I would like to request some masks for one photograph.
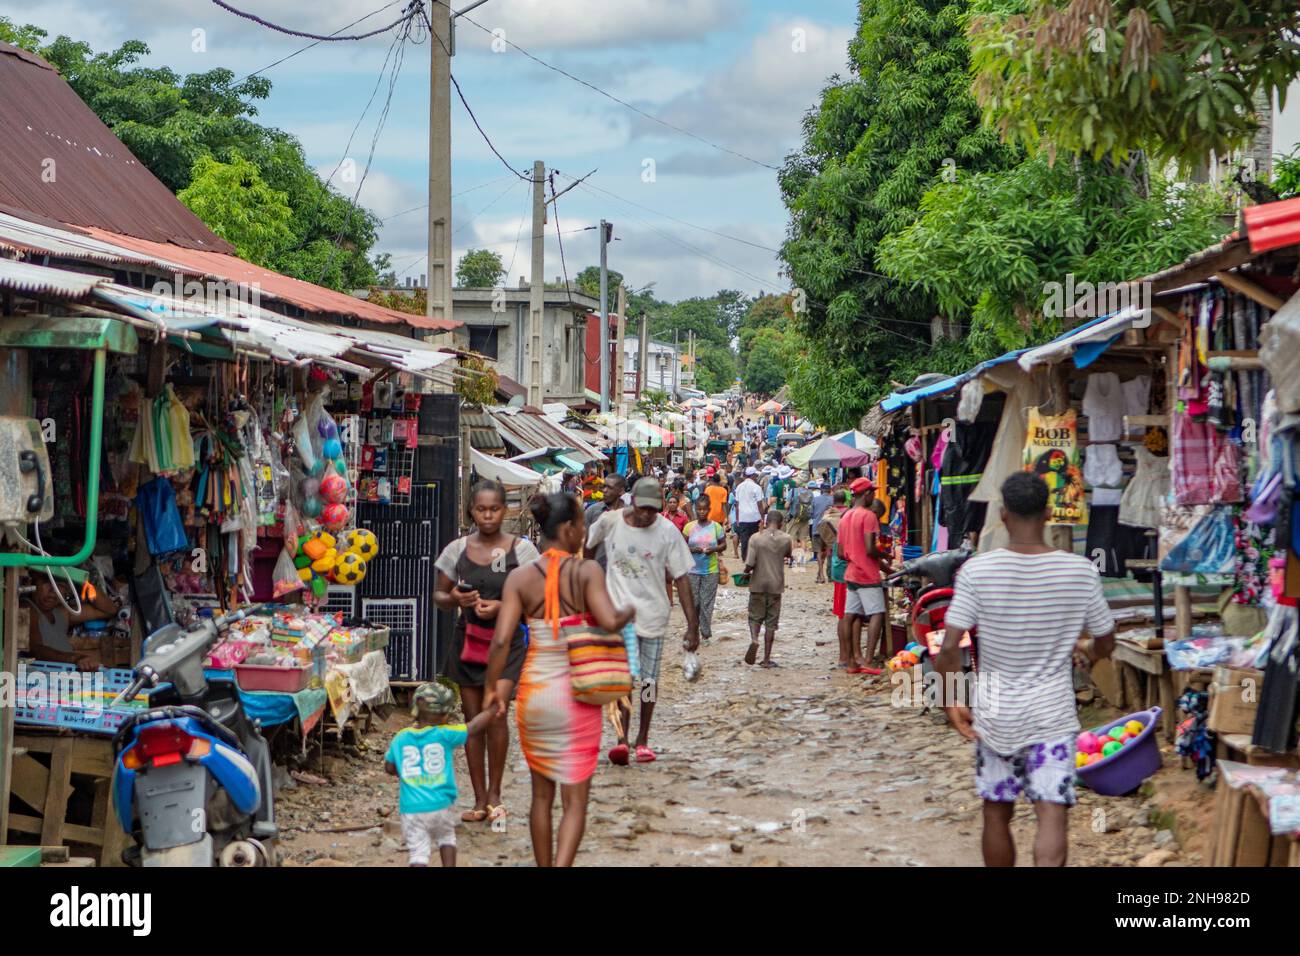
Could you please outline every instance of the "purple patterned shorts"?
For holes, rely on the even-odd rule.
[[[976,747],[976,789],[980,798],[985,801],[1012,803],[1023,793],[1030,802],[1046,802],[1072,806],[1076,803],[1075,780],[1075,740],[1072,736],[1059,742],[1030,744],[1009,756],[1000,755],[979,741]]]

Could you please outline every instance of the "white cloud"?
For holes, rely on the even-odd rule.
[[[494,0],[467,15],[487,30],[502,30],[505,39],[533,52],[543,49],[636,47],[665,42],[699,42],[712,31],[735,23],[744,15],[739,0],[693,0],[666,4],[663,0]],[[489,49],[493,38],[473,24],[463,22],[457,29],[457,44],[477,50]]]
[[[756,37],[749,49],[732,63],[654,112],[660,119],[769,164],[779,165],[786,152],[797,142],[801,117],[813,104],[831,74],[846,71],[847,45],[853,32],[846,28],[829,28],[807,21],[799,20],[775,25]],[[678,149],[672,158],[664,160],[663,168],[668,171],[673,163],[698,175],[726,175],[739,168],[737,158],[718,151],[713,167],[696,155],[695,147],[684,153]],[[632,136],[645,138],[678,137],[658,123],[639,117],[632,120]]]

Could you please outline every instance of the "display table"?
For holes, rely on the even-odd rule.
[[[240,688],[239,694],[247,716],[251,719],[260,721],[263,727],[277,726],[291,722],[296,718],[300,721],[302,737],[306,737],[319,721],[323,714],[328,700],[327,692],[322,688],[309,688],[293,693],[281,693],[265,691],[247,691]],[[205,676],[210,679],[235,680],[234,670],[204,669]]]
[[[1210,866],[1281,866],[1300,867],[1300,814],[1296,811],[1300,798],[1300,774],[1286,769],[1256,766],[1225,760],[1218,763],[1219,777],[1216,790],[1215,814],[1210,837]]]

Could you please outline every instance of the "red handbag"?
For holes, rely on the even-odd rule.
[[[488,661],[490,646],[495,629],[467,621],[465,623],[465,635],[460,659],[463,662],[478,665],[486,665]]]

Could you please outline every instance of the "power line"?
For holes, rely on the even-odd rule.
[[[635,207],[697,230],[765,251],[779,254],[781,250],[725,233],[687,221],[628,199],[588,182],[589,187],[627,205]],[[558,174],[567,178],[572,179],[561,172],[557,170]]]
[[[691,131],[668,122],[561,68],[550,63],[531,53],[512,41],[482,25],[466,14],[462,13],[457,15],[459,19],[464,19],[482,31],[505,43],[536,63],[573,81],[649,120],[673,131],[691,138],[714,149],[731,155],[770,170],[779,171],[780,167],[773,165],[707,139]],[[432,0],[436,2],[451,9],[445,0]]]
[[[516,181],[510,183],[507,187],[486,205],[458,225],[452,232],[452,238],[467,226],[472,224],[476,219],[491,208],[510,191],[518,187],[519,183]]]
[[[423,12],[423,6],[420,0],[411,0],[401,18],[383,27],[364,34],[352,35],[340,35],[336,33],[328,35],[316,34],[290,29],[268,21],[256,15],[240,10],[221,0],[210,0],[217,6],[235,15],[277,32],[292,36],[313,40],[317,43],[323,42],[356,41],[366,39],[386,32],[414,17],[417,12]]]
[[[452,194],[453,199],[501,182],[509,178],[502,176],[476,185]],[[381,223],[385,223],[391,220],[410,213],[428,208],[428,204],[424,203],[392,214],[380,220]]]

